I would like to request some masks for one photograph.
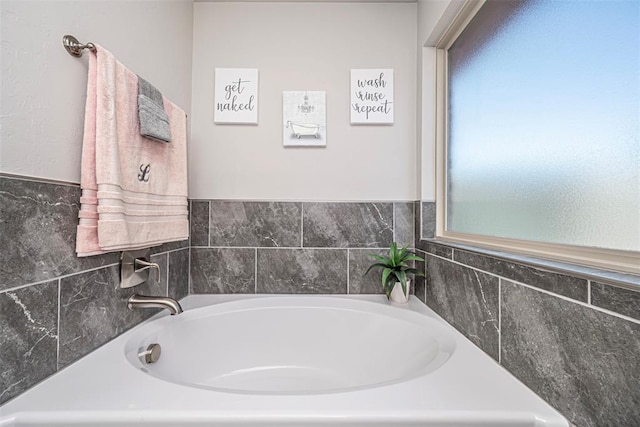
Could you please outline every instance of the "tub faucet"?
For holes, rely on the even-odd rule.
[[[183,310],[179,302],[174,299],[169,297],[150,296],[146,296],[135,294],[128,299],[128,308],[131,310],[142,308],[161,308],[169,310],[171,315],[176,315],[182,313]]]

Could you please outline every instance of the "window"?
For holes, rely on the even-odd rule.
[[[608,1],[488,1],[466,13],[473,18],[441,48],[443,87],[442,139],[447,142],[442,156],[443,178],[440,203],[445,205],[439,235],[444,238],[510,248],[540,255],[626,271],[640,272],[638,253],[640,249],[640,3],[636,0]]]

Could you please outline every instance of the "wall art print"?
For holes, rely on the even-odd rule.
[[[394,106],[393,102],[394,92],[394,76],[393,69],[351,69],[351,124],[393,124],[394,120]]]
[[[286,147],[322,147],[326,146],[326,93],[323,91],[283,91],[283,145]]]
[[[214,122],[218,124],[258,124],[258,69],[245,69],[215,68]]]

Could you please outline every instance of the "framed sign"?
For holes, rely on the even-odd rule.
[[[311,146],[322,147],[326,146],[326,95],[324,91],[283,91],[283,144],[285,147],[306,146]]]
[[[214,122],[218,124],[258,124],[258,69],[243,69],[215,68]]]
[[[393,124],[394,120],[393,89],[393,69],[351,69],[351,124]]]

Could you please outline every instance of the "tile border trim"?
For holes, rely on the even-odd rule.
[[[570,276],[590,281],[595,281],[633,291],[640,292],[640,276],[608,270],[601,269],[556,261],[547,260],[527,255],[522,255],[447,241],[439,238],[432,239],[420,239],[420,243],[415,243],[418,248],[422,242],[436,244],[449,248],[471,252],[479,255],[529,267],[548,272]]]

